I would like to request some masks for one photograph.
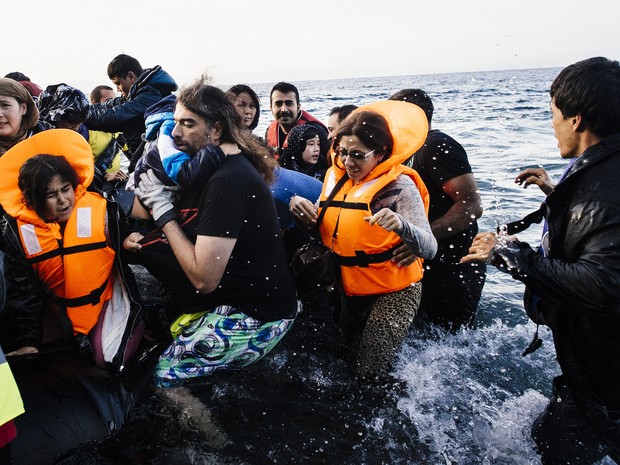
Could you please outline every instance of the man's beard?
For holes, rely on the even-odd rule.
[[[180,138],[174,138],[174,142],[177,148],[189,156],[193,157],[202,149],[209,145],[211,141],[209,137],[205,135],[198,140],[195,140],[191,142],[184,140]]]

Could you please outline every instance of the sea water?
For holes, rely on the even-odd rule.
[[[300,315],[294,329],[267,358],[242,372],[218,375],[167,395],[155,391],[135,410],[125,428],[95,448],[79,450],[77,456],[97,454],[94,463],[205,464],[307,464],[540,464],[530,437],[530,425],[548,402],[552,377],[559,373],[550,332],[541,327],[542,348],[527,357],[521,356],[537,328],[522,311],[523,285],[490,266],[474,327],[449,336],[418,325],[412,329],[398,357],[393,374],[401,385],[384,396],[353,384],[349,352],[326,309],[315,306]],[[491,230],[537,209],[544,196],[535,186],[524,190],[513,182],[517,173],[527,167],[542,166],[557,180],[566,163],[560,158],[552,128],[548,89],[559,69],[524,70],[297,82],[303,108],[326,123],[331,107],[347,104],[360,105],[384,99],[399,89],[417,87],[429,92],[435,107],[433,126],[456,138],[466,149],[479,187],[485,213],[479,221],[481,230]],[[261,122],[255,133],[262,134],[272,118],[268,110],[271,83],[252,85],[261,98]],[[538,225],[517,236],[535,246],[542,229]]]

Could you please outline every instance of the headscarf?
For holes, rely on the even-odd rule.
[[[13,146],[20,141],[26,138],[28,130],[36,126],[39,119],[39,112],[31,95],[25,87],[13,79],[5,78],[0,78],[0,95],[15,98],[19,104],[25,103],[26,107],[26,112],[23,116],[20,128],[17,133],[12,136],[0,138],[0,156],[2,155]]]
[[[82,123],[86,118],[89,107],[89,103],[84,93],[77,89],[61,82],[60,84],[48,86],[38,99],[37,104],[40,114],[40,118],[54,127],[60,121],[66,121],[72,124]]]
[[[287,146],[283,151],[281,162],[283,167],[304,173],[322,180],[327,167],[327,163],[325,155],[329,147],[329,144],[324,129],[311,122],[304,124],[298,125],[292,128],[287,137]],[[313,165],[305,162],[303,159],[303,152],[306,150],[307,140],[314,138],[319,135],[320,153],[317,163]]]

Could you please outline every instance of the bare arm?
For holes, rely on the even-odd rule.
[[[151,217],[149,212],[140,202],[137,195],[134,198],[132,209],[130,213],[131,217],[139,219],[150,219]]]
[[[188,240],[177,221],[170,221],[164,225],[163,231],[181,267],[194,287],[201,293],[210,293],[216,289],[221,280],[237,240],[236,238],[229,238],[198,235],[195,245]]]
[[[442,239],[453,235],[456,233],[467,230],[477,218],[481,216],[483,212],[475,178],[472,173],[467,173],[448,180],[441,187],[444,193],[450,197],[454,202],[453,206],[443,215],[431,223],[431,228],[434,235],[437,239]]]

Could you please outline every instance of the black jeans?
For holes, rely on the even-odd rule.
[[[531,434],[536,444],[543,465],[580,465],[591,464],[610,454],[608,448],[592,429],[576,404],[561,375],[553,380],[553,395],[551,401],[542,413],[533,424]],[[619,458],[611,456],[616,460]]]
[[[424,264],[425,269],[422,281],[422,299],[419,310],[426,313],[431,322],[448,330],[456,331],[462,327],[471,325],[475,317],[486,276],[486,264],[481,262],[462,264],[446,264],[433,262]]]

